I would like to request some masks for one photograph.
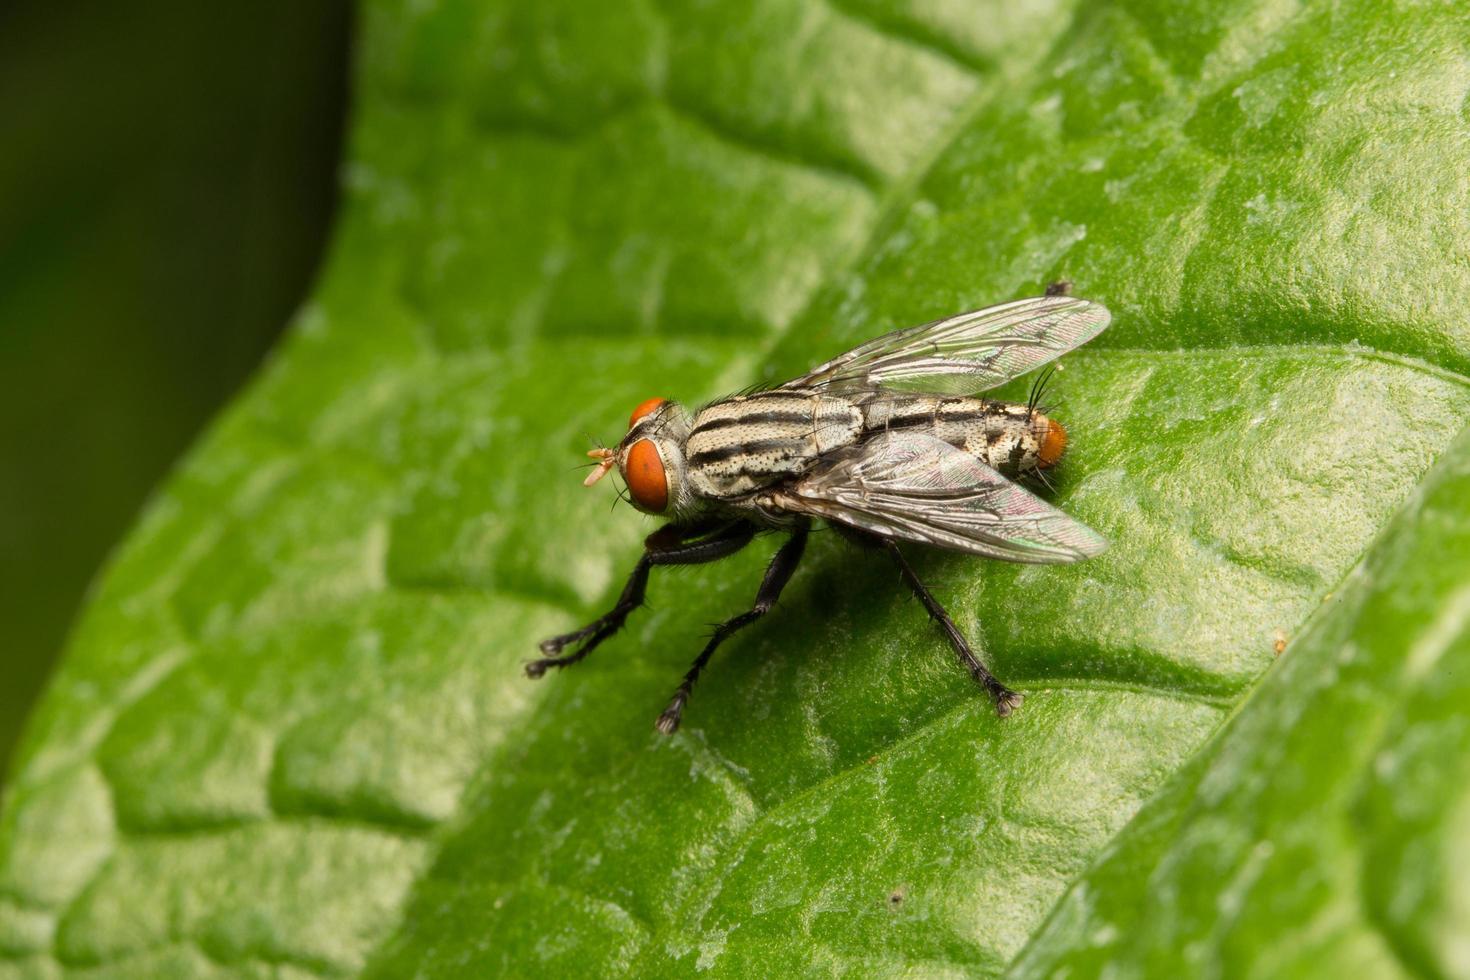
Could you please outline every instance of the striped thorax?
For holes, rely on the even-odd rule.
[[[740,498],[775,481],[804,473],[824,455],[857,443],[864,431],[863,414],[850,400],[807,392],[778,390],[728,398],[701,409],[694,417],[687,444],[688,479],[694,492],[704,497],[726,501]]]

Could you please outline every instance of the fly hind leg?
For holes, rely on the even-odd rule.
[[[998,715],[1007,717],[1023,700],[1022,695],[1008,688],[999,681],[980,660],[948,613],[922,582],[895,542],[878,536],[844,528],[844,535],[881,547],[886,550],[897,567],[905,583],[924,606],[929,615],[939,626],[961,663],[993,699]]]
[[[544,656],[525,665],[526,674],[532,678],[541,678],[548,669],[568,666],[583,659],[605,640],[621,629],[630,613],[643,604],[650,571],[655,566],[698,564],[715,561],[733,554],[749,543],[754,534],[754,526],[746,522],[737,522],[712,531],[708,526],[682,528],[669,524],[647,537],[644,551],[628,580],[617,602],[610,611],[580,629],[542,641],[539,647]],[[562,656],[561,651],[575,644],[575,650]]]
[[[692,664],[668,706],[656,721],[656,729],[666,735],[674,733],[680,725],[682,714],[700,674],[719,645],[736,632],[759,619],[773,608],[796,569],[803,555],[810,525],[805,523],[794,530],[772,559],[764,576],[751,609],[723,622],[717,627],[704,648]]]

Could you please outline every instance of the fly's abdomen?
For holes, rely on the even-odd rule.
[[[1047,421],[1025,405],[970,397],[919,397],[899,399],[878,399],[864,407],[864,430],[869,433],[899,429],[918,429],[966,451],[1004,475],[1012,477],[1036,468],[1041,461],[1041,442],[1037,435],[1038,420]]]
[[[823,455],[857,442],[864,430],[862,411],[845,399],[794,391],[778,390],[731,398],[707,406],[696,415],[684,449],[691,488],[699,495],[718,499],[737,497],[806,471]]]

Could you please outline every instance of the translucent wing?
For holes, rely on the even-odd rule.
[[[933,436],[909,431],[878,434],[825,466],[772,493],[772,504],[852,526],[892,539],[907,540],[1008,561],[1028,563],[1067,563],[1098,555],[1108,543],[1094,531],[1014,483],[969,454]]]
[[[869,390],[885,388],[941,394],[971,394],[987,390],[1031,370],[1092,339],[1110,323],[1110,312],[1099,304],[1068,296],[1045,296],[994,306],[888,334],[858,347],[782,386],[786,388],[815,388],[837,391]]]

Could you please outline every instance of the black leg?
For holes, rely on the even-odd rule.
[[[995,678],[974,653],[964,636],[942,606],[922,583],[894,541],[881,538],[881,543],[895,562],[904,581],[923,604],[931,617],[940,627],[957,656],[976,681],[981,684],[994,700],[997,712],[1002,718],[1008,715],[1022,702],[1022,696],[1006,687]]]
[[[772,559],[762,581],[752,608],[724,622],[717,627],[702,651],[692,664],[668,706],[656,721],[656,728],[665,735],[673,734],[679,726],[683,710],[702,671],[718,646],[736,632],[765,615],[776,604],[782,591],[794,573],[803,555],[810,526],[805,523],[794,530]]]
[[[629,614],[643,604],[650,571],[655,566],[705,563],[721,559],[735,553],[751,541],[755,531],[754,525],[741,521],[721,527],[712,532],[708,526],[684,528],[668,525],[648,537],[645,543],[645,551],[629,578],[615,606],[607,613],[580,629],[545,640],[539,645],[544,657],[528,662],[524,668],[530,678],[541,678],[550,667],[561,668],[580,661],[602,642],[622,628]],[[573,644],[579,644],[570,654],[560,655],[560,651]]]
[[[1066,296],[1070,295],[1073,284],[1067,280],[1059,280],[1046,285],[1045,292],[1045,296]]]

